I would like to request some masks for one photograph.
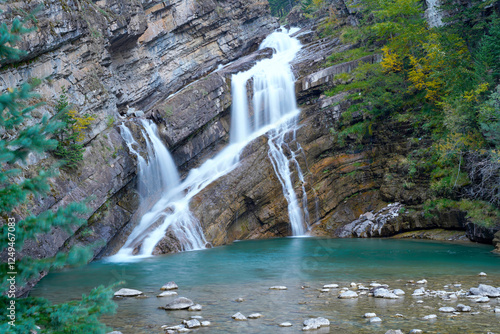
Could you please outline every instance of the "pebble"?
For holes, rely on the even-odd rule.
[[[188,332],[191,330],[187,328],[180,328],[182,329],[178,329],[177,332],[180,333]]]
[[[187,328],[196,328],[201,326],[201,323],[196,319],[190,319],[192,320],[188,320],[186,323]]]
[[[480,272],[478,275],[478,276],[483,277],[487,276],[487,274],[483,272]]]
[[[290,327],[293,325],[289,322],[282,322],[284,323],[280,323],[279,326],[282,327]]]
[[[356,283],[352,282],[350,284],[351,289],[352,288],[357,288],[358,285]]]
[[[172,281],[170,282],[169,282],[164,285],[159,289],[161,290],[169,290],[178,289],[178,287],[176,283]]]
[[[399,330],[390,330],[385,333],[386,334],[403,334],[403,333],[402,331],[398,329]]]
[[[234,301],[238,302],[242,302],[246,300],[245,299],[240,297],[241,298],[238,298]]]
[[[371,318],[376,317],[376,314],[374,313],[365,313],[364,316],[364,318]]]
[[[175,331],[185,327],[183,325],[179,325],[173,326],[163,325],[165,326],[161,326],[161,328],[167,330],[171,330]]]
[[[268,289],[275,290],[287,290],[287,287],[285,286],[273,286]]]
[[[343,299],[347,299],[358,298],[358,294],[356,292],[352,291],[346,291],[342,293],[338,296],[338,298]]]
[[[323,293],[328,292],[330,292],[330,289],[324,288],[326,289],[321,289],[322,294]]]
[[[326,289],[338,288],[340,286],[337,284],[326,284],[328,285],[324,285],[323,288]]]
[[[457,310],[457,311],[462,312],[469,312],[471,311],[471,307],[470,306],[462,305],[464,304],[459,304],[456,306]]]
[[[405,292],[403,290],[399,289],[394,289],[393,292],[395,295],[400,296],[405,295]]]
[[[425,279],[423,279],[418,281],[417,280],[416,284],[426,284],[427,282],[427,280]]]
[[[491,300],[487,297],[482,297],[477,299],[476,298],[476,303],[485,303],[490,301]]]
[[[451,313],[456,311],[455,308],[451,307],[443,307],[439,308],[439,311],[445,313]]]
[[[192,319],[203,319],[203,317],[198,315],[194,316],[189,317]]]
[[[421,300],[420,301],[419,299],[416,303],[421,304],[425,302]]]
[[[399,314],[395,314],[395,317],[402,318],[404,318],[404,315],[397,313]]]
[[[434,314],[429,315],[425,316],[424,315],[423,320],[430,320],[435,319],[438,317]]]
[[[382,322],[382,319],[378,317],[373,317],[369,319],[370,323],[378,323]]]
[[[244,315],[239,312],[235,313],[237,314],[232,315],[232,317],[234,320],[241,321],[246,321],[247,319]]]
[[[331,322],[327,319],[322,317],[317,317],[319,318],[313,318],[307,319],[303,322],[303,326],[304,326],[302,330],[305,331],[317,329],[324,326],[329,326]]]
[[[496,307],[494,310],[495,313],[500,313],[500,308]]]
[[[200,311],[202,310],[202,306],[200,304],[196,304],[191,306],[187,309],[190,311]]]
[[[159,297],[157,298],[164,297],[173,296],[178,294],[177,292],[171,291],[165,291],[156,296]]]
[[[419,329],[413,329],[408,333],[413,334],[419,334],[423,333],[423,331]]]
[[[373,287],[379,287],[382,285],[378,283],[372,283],[368,286]]]
[[[180,297],[175,299],[171,302],[160,308],[167,310],[173,310],[188,309],[189,307],[194,305],[193,301],[187,298],[183,297]]]
[[[418,288],[420,289],[416,289],[413,293],[412,296],[422,296],[426,294],[424,293],[426,293],[424,288]]]
[[[211,322],[209,321],[202,321],[201,324],[202,327],[207,327],[211,325]]]
[[[259,313],[255,313],[248,315],[248,318],[251,319],[257,319],[263,317],[263,315]]]

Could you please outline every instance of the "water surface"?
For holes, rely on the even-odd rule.
[[[105,323],[124,333],[163,333],[160,325],[175,325],[193,315],[200,315],[213,323],[211,327],[197,329],[201,333],[288,333],[300,331],[302,321],[311,316],[325,316],[333,325],[320,332],[345,333],[371,333],[400,328],[407,330],[419,328],[438,333],[459,332],[481,333],[500,328],[500,317],[493,312],[493,308],[500,305],[496,299],[480,305],[466,299],[455,302],[446,302],[436,298],[424,298],[424,303],[418,304],[411,294],[418,286],[406,282],[426,278],[428,288],[452,291],[468,289],[481,283],[500,286],[500,257],[491,253],[492,247],[483,245],[442,243],[427,241],[381,239],[341,239],[285,238],[268,240],[236,242],[232,245],[203,250],[154,257],[131,263],[118,263],[94,262],[85,267],[52,273],[42,280],[33,291],[33,295],[43,296],[55,302],[59,302],[80,298],[82,293],[88,293],[92,287],[124,280],[126,287],[142,290],[151,298],[141,299],[134,298],[118,300],[118,314],[104,318]],[[347,286],[352,282],[367,284],[374,281],[389,284],[391,288],[402,288],[406,293],[405,297],[397,300],[384,300],[363,296],[356,300],[339,300],[337,289],[327,293],[318,292],[323,284],[334,283]],[[187,297],[204,306],[201,312],[176,311],[168,312],[156,308],[174,298],[156,298],[160,287],[168,281],[175,281],[179,286],[178,295]],[[452,306],[458,303],[470,304],[478,315],[464,314],[454,318],[438,313],[440,306]],[[230,316],[238,311],[246,315],[255,312],[265,314],[264,318],[242,322],[233,321]],[[362,316],[365,312],[376,312],[384,321],[379,325],[369,324]],[[438,320],[432,323],[419,319],[428,314],[438,314]],[[285,285],[289,289],[284,291],[268,290],[272,285]],[[276,325],[288,320],[295,325],[287,330]],[[481,271],[488,273],[486,279],[476,276]],[[234,301],[239,297],[246,299],[242,304]],[[463,287],[454,287],[453,283],[460,283]],[[403,314],[404,318],[395,317],[396,313]]]

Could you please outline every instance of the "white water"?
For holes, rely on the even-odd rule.
[[[425,16],[427,17],[427,21],[430,27],[439,27],[443,25],[442,18],[442,12],[438,10],[440,5],[440,0],[426,0],[427,8],[425,12]]]
[[[292,151],[287,143],[287,133],[296,129],[298,111],[294,90],[294,78],[289,65],[301,47],[299,41],[289,36],[294,30],[288,33],[276,32],[267,37],[259,48],[271,47],[276,50],[272,58],[259,61],[249,70],[232,76],[232,118],[230,136],[230,144],[213,158],[208,160],[198,168],[191,170],[183,182],[175,186],[170,183],[163,188],[160,200],[145,214],[120,251],[109,260],[116,261],[125,261],[139,257],[150,256],[158,242],[164,237],[169,226],[181,243],[183,250],[203,249],[207,243],[199,223],[189,210],[189,203],[192,198],[208,185],[220,177],[228,173],[237,166],[241,152],[246,145],[255,138],[268,132],[270,149],[269,156],[280,181],[288,204],[288,209],[293,235],[301,235],[305,234],[308,216],[303,174],[296,158],[303,151],[292,137],[296,150]],[[144,127],[152,127],[145,136],[148,146],[148,155],[155,155],[158,143],[166,151],[156,135],[156,129],[148,122]],[[143,168],[145,164],[131,145],[135,142],[127,129],[122,126],[122,134],[130,150],[139,157],[139,168]],[[293,187],[292,168],[296,170],[297,176],[302,184],[302,209]],[[247,84],[252,78],[254,97],[252,103],[247,99]],[[139,178],[148,178],[147,173],[139,170]],[[139,244],[140,248],[139,254],[132,254]],[[170,165],[158,168],[170,169]],[[161,156],[171,161],[167,151],[168,158]],[[154,150],[150,150],[152,142]]]

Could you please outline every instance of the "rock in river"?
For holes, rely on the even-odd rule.
[[[138,296],[143,294],[143,292],[133,289],[123,288],[114,293],[114,296],[121,297],[131,297]]]
[[[347,299],[358,298],[358,294],[356,292],[348,290],[342,293],[338,296],[338,298],[343,299]]]
[[[456,307],[457,311],[462,312],[470,312],[472,307],[468,306],[462,304],[458,304]]]
[[[319,318],[314,318],[306,319],[303,323],[304,326],[302,330],[305,331],[317,329],[323,326],[328,326],[330,325],[330,321],[328,319],[321,317],[317,317]]]
[[[170,282],[169,282],[164,285],[159,289],[161,290],[169,290],[178,289],[178,287],[176,283],[172,281]]]
[[[236,314],[232,315],[232,317],[234,320],[241,321],[246,321],[247,319],[242,313],[238,312]]]
[[[186,327],[191,329],[192,328],[196,328],[201,326],[201,322],[200,324],[199,320],[195,319],[191,319],[186,322]]]
[[[456,311],[455,308],[451,307],[443,307],[439,308],[439,311],[445,313],[451,313]]]
[[[248,318],[251,319],[257,319],[263,317],[263,315],[259,313],[253,313],[249,315]]]
[[[470,294],[473,295],[477,295],[486,296],[492,298],[500,297],[500,291],[496,288],[492,286],[483,284],[479,284],[478,288],[471,288],[470,290]]]
[[[167,304],[163,307],[158,307],[165,310],[175,310],[186,309],[195,304],[194,303],[194,302],[187,298],[183,297],[180,297],[175,299],[171,302]]]
[[[159,297],[165,297],[177,295],[177,292],[171,291],[165,291],[156,296]]]
[[[273,286],[268,289],[275,290],[287,290],[287,287],[285,286]]]
[[[202,310],[202,306],[200,304],[196,304],[191,306],[187,309],[190,311],[200,311]]]

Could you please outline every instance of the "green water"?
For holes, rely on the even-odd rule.
[[[393,328],[434,328],[434,332],[448,332],[454,328],[470,328],[470,333],[483,333],[487,327],[500,328],[500,318],[489,309],[476,305],[481,314],[440,319],[432,324],[418,319],[421,315],[436,313],[442,300],[430,299],[423,304],[417,304],[411,294],[417,287],[406,282],[411,279],[427,278],[429,288],[442,289],[445,284],[461,283],[464,290],[482,283],[500,286],[500,257],[491,253],[491,246],[406,240],[285,238],[268,240],[236,242],[232,245],[197,251],[155,257],[132,263],[117,263],[95,262],[85,267],[50,274],[37,285],[32,294],[58,302],[79,298],[82,293],[88,293],[92,287],[124,280],[124,287],[138,289],[145,292],[151,298],[118,300],[118,313],[103,320],[112,327],[126,333],[163,333],[161,325],[175,325],[192,315],[200,315],[213,323],[211,327],[197,329],[201,333],[289,333],[299,331],[301,322],[311,316],[325,316],[333,322],[331,327],[321,332],[363,333],[380,332]],[[323,284],[336,283],[346,287],[351,281],[367,285],[372,281],[389,284],[391,288],[401,288],[407,293],[404,298],[397,300],[377,300],[364,296],[356,300],[341,300],[337,298],[338,290],[323,294],[318,291]],[[201,312],[176,311],[168,312],[156,309],[173,298],[156,298],[160,287],[168,281],[175,281],[179,286],[178,295],[190,298],[204,306]],[[263,319],[234,322],[230,316],[239,311],[247,315],[252,312],[259,312],[265,315]],[[380,316],[385,316],[383,323],[374,327],[361,317],[365,312],[375,311]],[[291,321],[295,326],[288,329],[276,327],[282,321]],[[272,291],[267,288],[273,285],[286,285],[287,291]],[[395,313],[408,314],[406,319],[393,318]],[[480,278],[476,275],[482,271],[488,273],[487,278]],[[247,299],[242,304],[233,301],[239,297]],[[489,305],[494,308],[499,303],[493,298]],[[458,301],[469,304],[470,300]],[[473,318],[477,323],[465,317]]]

